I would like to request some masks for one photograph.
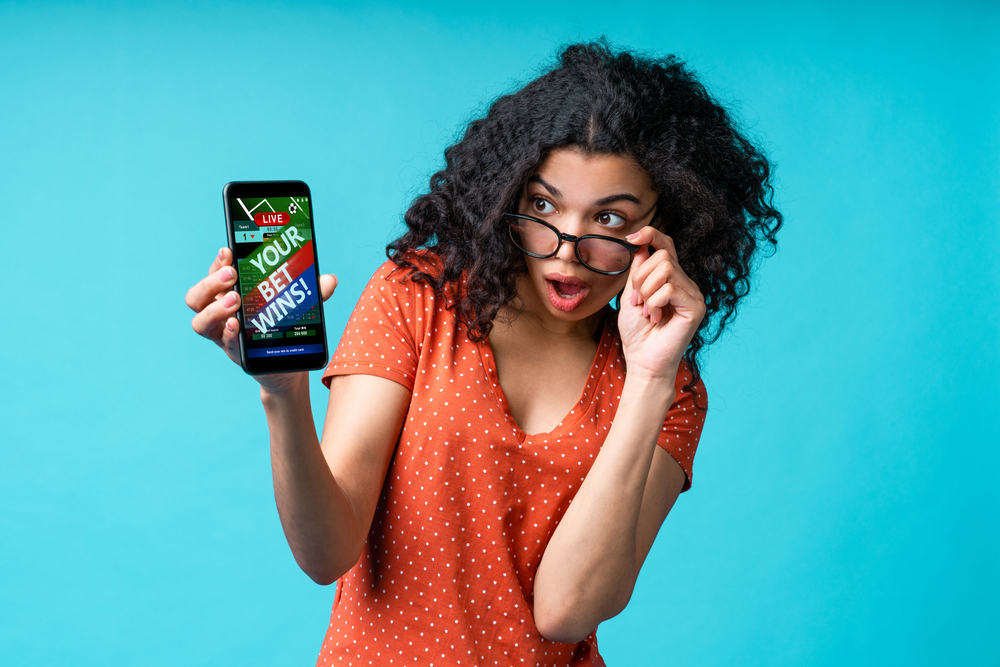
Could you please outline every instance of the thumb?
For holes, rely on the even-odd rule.
[[[322,300],[325,301],[333,294],[338,284],[338,281],[335,275],[329,274],[324,274],[319,277],[319,286]]]

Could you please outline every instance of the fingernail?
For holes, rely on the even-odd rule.
[[[235,292],[231,292],[226,295],[223,301],[223,305],[227,308],[235,306],[238,301],[237,296]]]
[[[220,282],[227,282],[235,278],[235,272],[233,268],[229,266],[221,268],[219,275]]]
[[[220,248],[220,250],[218,254],[218,259],[222,259],[224,252],[225,248]]]
[[[633,290],[630,296],[629,301],[630,301],[630,305],[634,306],[638,304],[637,297],[637,292]]]
[[[629,242],[632,242],[639,237],[639,232],[635,232],[635,233],[630,234],[625,237]]]
[[[226,328],[231,331],[235,331],[235,323],[234,325],[235,320],[231,318],[226,322]]]

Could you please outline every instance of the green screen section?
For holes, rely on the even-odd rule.
[[[308,219],[299,216],[291,218],[291,222],[266,241],[255,248],[247,257],[238,260],[238,268],[242,295],[245,296],[268,275],[276,269],[278,265],[270,266],[262,259],[262,255],[267,248],[279,244],[276,249],[282,261],[286,261],[307,242],[312,240],[311,231],[311,226]],[[285,234],[292,226],[296,229],[301,240],[297,247],[292,246],[289,253],[283,255],[280,251],[289,246]],[[259,267],[264,267],[262,272]]]

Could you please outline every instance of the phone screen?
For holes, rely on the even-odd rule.
[[[243,196],[241,191],[254,188],[227,188],[231,240],[238,273],[238,287],[242,300],[242,342],[245,369],[253,374],[319,368],[326,364],[327,355],[316,260],[310,198],[308,194],[281,196]]]

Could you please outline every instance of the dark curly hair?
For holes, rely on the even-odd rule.
[[[773,252],[783,216],[774,208],[770,165],[765,155],[740,132],[734,121],[681,61],[673,56],[653,58],[615,50],[605,41],[571,45],[562,50],[555,66],[514,93],[493,101],[485,117],[471,121],[460,141],[445,150],[445,167],[431,176],[429,192],[417,197],[405,214],[406,233],[387,246],[387,255],[414,280],[424,281],[448,299],[475,342],[487,338],[500,308],[516,299],[516,278],[526,270],[522,253],[512,245],[502,215],[516,210],[517,200],[530,175],[554,148],[572,147],[590,154],[629,155],[648,172],[658,197],[655,227],[673,237],[681,266],[705,296],[707,314],[685,354],[693,375],[689,388],[699,379],[698,354],[705,345],[715,342],[735,316],[737,305],[749,292],[760,243]],[[441,270],[430,273],[419,270],[411,261],[419,248],[437,255]],[[460,294],[453,288],[466,276],[466,289]]]

